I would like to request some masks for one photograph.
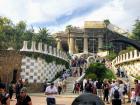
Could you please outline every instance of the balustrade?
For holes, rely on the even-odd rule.
[[[43,45],[40,41],[40,43],[38,43],[38,47],[36,50],[36,42],[34,41],[32,41],[31,46],[32,47],[28,49],[27,45],[28,47],[28,41],[24,41],[23,44],[23,46],[21,50],[19,51],[23,51],[34,52],[41,53],[50,55],[63,59],[67,61],[67,57],[68,58],[65,52],[62,52],[61,50],[54,48],[51,46],[47,46],[47,44],[44,44],[44,48]]]

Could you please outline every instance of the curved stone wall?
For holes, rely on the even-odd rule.
[[[45,62],[45,60],[41,58],[37,58],[37,59],[32,58],[25,56],[27,57],[22,58],[21,73],[20,72],[21,77],[23,80],[28,79],[29,83],[35,83],[33,82],[39,83],[43,83],[46,79],[47,78],[48,80],[52,80],[55,76],[57,73],[58,72],[59,72],[64,69],[65,69],[65,65],[56,65],[55,62],[49,63]]]
[[[117,66],[118,67],[123,67],[125,70],[128,76],[137,76],[135,77],[140,76],[140,72],[139,74],[140,70],[140,52],[136,50],[132,51],[131,51],[128,53],[120,55],[113,60],[112,62],[112,66],[116,73]]]

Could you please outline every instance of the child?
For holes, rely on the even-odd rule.
[[[134,88],[131,88],[131,105],[135,105],[136,103],[135,91]]]

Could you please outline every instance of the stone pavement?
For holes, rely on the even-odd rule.
[[[71,105],[73,101],[75,98],[76,97],[79,95],[57,95],[56,98],[56,105]],[[42,93],[33,93],[28,95],[32,96],[31,97],[33,105],[47,105],[46,102],[46,96]],[[10,105],[15,105],[16,101],[16,99],[14,99],[12,100]],[[121,104],[124,105],[131,105],[129,104]],[[110,104],[105,104],[108,105],[112,105]],[[13,98],[15,97],[14,95]]]

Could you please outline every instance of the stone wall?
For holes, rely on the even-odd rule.
[[[0,50],[0,77],[2,81],[7,83],[12,81],[13,79],[13,74],[15,70],[15,79],[18,79],[19,77],[20,72],[21,68],[21,64],[22,54],[21,56],[20,52],[13,50]]]
[[[46,79],[46,77],[49,81],[53,79],[57,73],[58,72],[64,69],[65,67],[65,65],[56,65],[55,62],[47,63],[44,59],[40,58],[34,59],[36,58],[32,58],[25,56],[24,58],[23,56],[21,68],[22,69],[20,74],[22,79],[24,79],[22,80],[28,79],[29,83],[43,83]]]

